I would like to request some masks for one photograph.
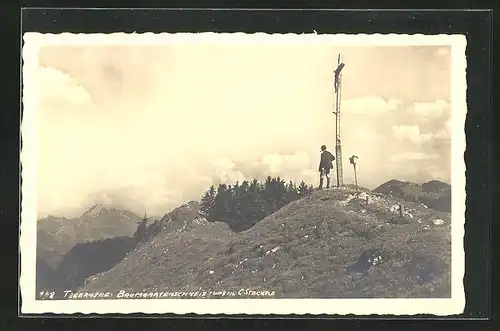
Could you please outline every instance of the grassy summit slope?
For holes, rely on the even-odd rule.
[[[195,291],[199,289],[237,291],[242,288],[275,291],[277,297],[297,298],[306,297],[338,298],[349,297],[449,297],[451,293],[450,281],[451,247],[450,214],[433,210],[417,202],[405,202],[405,216],[400,217],[396,198],[375,192],[362,192],[358,201],[352,189],[346,188],[343,192],[336,189],[314,192],[309,196],[293,202],[265,218],[249,230],[235,234],[224,223],[211,223],[202,218],[178,220],[184,225],[161,231],[149,241],[129,252],[121,262],[107,272],[93,277],[79,291],[118,291],[122,289],[132,291]],[[369,203],[365,206],[366,196],[369,196]]]

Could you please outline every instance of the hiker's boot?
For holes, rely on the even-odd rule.
[[[326,189],[329,189],[330,187],[330,178],[327,178]]]

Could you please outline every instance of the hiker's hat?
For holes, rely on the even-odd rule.
[[[322,145],[321,147],[321,151],[327,150],[325,149],[327,148],[326,145]]]

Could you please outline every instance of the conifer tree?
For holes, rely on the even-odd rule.
[[[314,187],[311,185],[309,185],[308,190],[308,194],[310,194],[314,192]]]
[[[277,179],[277,209],[279,209],[291,202],[291,197],[287,196],[287,185],[284,180],[279,177]]]
[[[240,221],[248,221],[248,212],[252,206],[250,204],[250,200],[249,193],[250,185],[248,181],[243,181],[237,188],[235,192],[235,203],[233,216],[235,220]]]
[[[139,242],[146,238],[145,237],[147,232],[147,218],[145,218],[138,222],[138,226],[134,234],[134,238],[136,242]]]
[[[306,196],[310,193],[310,189],[303,180],[301,182],[298,189],[299,193],[299,196],[302,197]]]
[[[263,185],[259,183],[257,179],[254,179],[249,185],[247,192],[249,192],[245,196],[244,205],[246,206],[244,216],[246,220],[250,221],[259,220],[265,217],[264,206],[264,202],[262,198],[263,190]]]
[[[209,201],[209,191],[207,190],[201,199],[200,204],[200,210],[203,214],[207,215],[211,209],[210,206],[211,208]]]
[[[228,212],[228,189],[226,184],[218,184],[217,190],[214,201],[213,207],[210,214],[210,220],[223,220],[227,216]]]
[[[214,185],[212,185],[205,193],[201,200],[200,209],[201,212],[206,216],[210,215],[210,213],[213,208],[214,203],[215,201],[216,191]]]
[[[247,181],[243,181],[241,185],[237,181],[233,187],[234,195],[234,202],[232,208],[232,218],[237,221],[244,221],[245,217],[244,216],[248,207],[246,204],[249,197],[247,197],[249,185]]]
[[[285,187],[285,191],[283,195],[283,199],[285,203],[286,204],[291,202],[299,198],[299,195],[297,189],[295,185],[291,180]]]

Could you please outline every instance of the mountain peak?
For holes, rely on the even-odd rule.
[[[81,217],[85,217],[94,216],[99,214],[102,212],[109,211],[107,210],[113,209],[109,207],[101,204],[94,204],[93,206],[89,208],[86,212],[83,213]]]
[[[447,189],[451,189],[451,185],[448,184],[444,182],[437,180],[432,180],[422,184],[422,189],[427,192],[431,192],[438,193],[442,191]]]

